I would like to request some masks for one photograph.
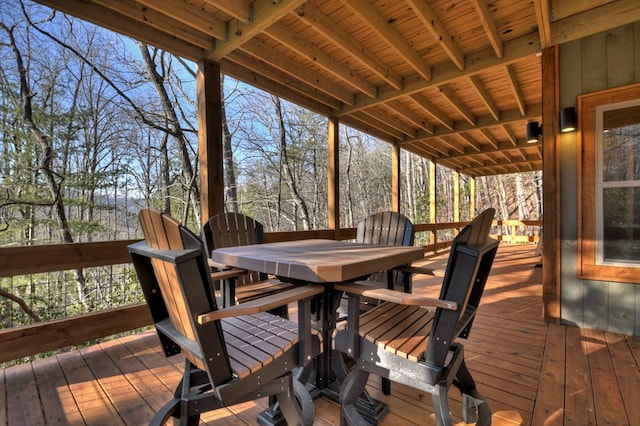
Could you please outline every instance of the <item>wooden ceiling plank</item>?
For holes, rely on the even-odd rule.
[[[183,3],[179,4],[171,2],[162,2],[155,0],[135,0],[136,2],[148,8],[155,10],[168,16],[183,24],[194,28],[217,39],[224,39],[227,35],[227,27],[225,22],[210,15],[204,13],[200,10]]]
[[[438,86],[440,92],[455,110],[459,112],[463,117],[470,125],[475,126],[476,119],[474,115],[459,97],[455,93],[452,88],[446,85]]]
[[[394,88],[398,90],[402,88],[402,77],[381,61],[371,52],[364,46],[344,30],[336,26],[334,22],[310,3],[306,3],[295,11],[299,19],[311,26],[317,31],[335,44],[389,84]]]
[[[252,7],[251,0],[205,0],[206,3],[230,15],[239,21],[245,23],[251,22],[252,14]]]
[[[422,94],[417,93],[410,96],[410,98],[414,101],[437,121],[449,130],[453,130],[454,124],[452,120],[448,116],[432,103]]]
[[[413,48],[402,35],[395,30],[371,5],[368,0],[342,0],[342,3],[354,14],[361,17],[362,20],[368,24],[370,29],[386,41],[390,48],[403,58],[420,76],[426,80],[431,80],[432,75],[431,68],[427,63]]]
[[[551,33],[550,10],[549,0],[534,0],[533,5],[535,10],[536,18],[538,25],[538,30],[540,37],[541,46],[543,49],[549,47],[551,44]]]
[[[341,104],[340,100],[321,91],[314,90],[306,83],[295,76],[282,72],[278,69],[267,65],[262,61],[240,50],[236,50],[231,54],[226,57],[231,61],[234,62],[255,73],[261,74],[265,77],[270,79],[285,87],[289,87],[300,94],[312,99],[332,109],[339,108]]]
[[[495,53],[498,58],[502,58],[504,54],[504,49],[502,40],[499,34],[486,1],[484,0],[471,0],[472,3],[480,19],[481,24]]]
[[[432,81],[426,81],[418,75],[405,77],[402,90],[397,90],[390,87],[379,87],[377,99],[366,97],[357,96],[354,106],[344,108],[334,115],[341,116],[349,114],[356,110],[373,106],[378,103],[386,102],[414,94],[434,86],[449,83],[458,79],[481,72],[491,72],[504,67],[505,65],[514,63],[526,57],[539,53],[540,46],[537,33],[527,35],[505,43],[505,55],[498,59],[491,48],[476,52],[467,56],[465,69],[461,71],[450,63],[434,68]]]
[[[298,79],[303,82],[330,96],[340,100],[347,105],[353,104],[353,95],[344,90],[316,74],[311,72],[299,72],[299,64],[294,63],[290,60],[274,53],[271,49],[267,49],[262,42],[253,41],[242,46],[241,50],[262,61],[269,64],[284,73]]]
[[[305,2],[307,0],[280,0],[276,1],[268,0],[255,0],[253,4],[253,19],[248,23],[244,23],[234,19],[229,22],[229,27],[231,29],[226,40],[218,40],[214,49],[207,53],[207,58],[213,60],[218,61],[275,23]]]
[[[364,78],[354,73],[348,66],[327,54],[315,45],[308,42],[291,31],[282,24],[275,24],[265,30],[268,35],[296,52],[338,78],[348,85],[372,98],[376,98],[377,92],[376,87]]]
[[[464,69],[465,63],[463,54],[459,47],[454,43],[453,39],[444,26],[439,18],[426,0],[405,0],[413,10],[417,17],[421,20],[423,24],[431,33],[437,42],[454,63],[460,70]]]
[[[500,112],[494,101],[485,89],[478,75],[472,75],[468,77],[472,86],[488,110],[490,114],[494,117],[496,121],[500,121]]]
[[[523,96],[516,78],[515,73],[511,65],[506,65],[505,69],[508,79],[509,84],[510,86],[519,110],[520,110],[522,116],[526,115],[526,108]]]

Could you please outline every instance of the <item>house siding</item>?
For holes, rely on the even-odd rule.
[[[565,324],[632,335],[640,335],[640,285],[623,283],[578,279],[578,252],[577,237],[580,218],[577,210],[579,190],[578,185],[578,169],[577,132],[560,135],[561,181],[561,256],[561,320]],[[640,22],[627,25],[559,46],[560,107],[575,106],[579,95],[640,82]]]

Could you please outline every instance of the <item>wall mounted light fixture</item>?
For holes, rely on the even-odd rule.
[[[562,109],[561,108],[560,121],[560,128],[563,133],[575,131],[576,127],[576,112],[575,107],[567,107]]]
[[[535,143],[539,141],[539,138],[541,134],[541,127],[537,121],[531,121],[533,122],[528,122],[526,126],[526,132],[527,142],[530,143]]]

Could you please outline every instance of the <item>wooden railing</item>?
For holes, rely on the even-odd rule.
[[[0,330],[0,362],[12,361],[20,358],[79,344],[92,340],[135,329],[153,324],[145,303],[131,305],[30,325]],[[8,277],[38,273],[131,263],[126,247],[136,240],[11,247],[0,247],[0,277]],[[326,230],[266,233],[265,240],[271,242],[317,238],[344,240],[356,238],[356,228]],[[527,235],[517,235],[516,231],[519,227],[540,228],[541,221],[499,221],[495,223],[499,231],[496,235],[500,240],[519,242],[536,241],[539,232],[531,232]],[[437,231],[454,229],[459,230],[466,222],[454,223],[424,224],[415,225],[416,233],[429,232],[432,243],[423,246],[426,253],[440,251],[450,246],[450,241],[436,241]]]

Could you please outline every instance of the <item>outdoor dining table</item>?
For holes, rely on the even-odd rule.
[[[219,264],[273,275],[282,281],[303,285],[307,283],[320,283],[325,285],[325,291],[317,300],[311,316],[311,326],[320,331],[323,341],[323,352],[316,362],[315,386],[332,399],[336,398],[335,386],[329,386],[338,379],[332,368],[331,356],[340,356],[331,352],[331,340],[338,318],[337,310],[340,304],[341,293],[334,290],[333,284],[364,279],[372,273],[411,263],[422,258],[424,253],[422,248],[407,246],[389,246],[320,239],[304,240],[259,244],[224,248],[213,250],[211,260]],[[375,411],[380,409],[371,408]]]

